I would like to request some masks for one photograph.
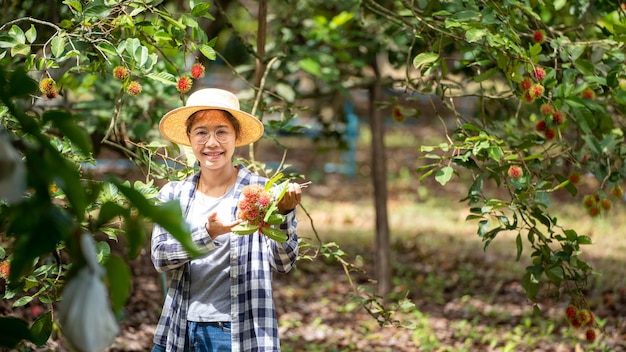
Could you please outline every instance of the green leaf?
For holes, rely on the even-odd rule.
[[[266,216],[266,218],[265,222],[266,222],[271,225],[280,225],[283,221],[284,223],[285,216],[281,214],[275,213],[274,213],[269,216]]]
[[[8,33],[11,37],[13,37],[18,44],[25,44],[26,40],[26,37],[23,31],[20,27],[16,25],[12,25]]]
[[[29,303],[33,300],[33,297],[31,296],[24,296],[16,300],[12,305],[12,307],[21,307]]]
[[[9,348],[13,348],[21,341],[26,339],[30,340],[31,336],[31,332],[28,327],[28,324],[24,320],[13,317],[0,317],[0,331],[3,331],[0,335],[0,346]]]
[[[17,44],[17,43],[14,38],[8,35],[4,35],[0,34],[0,48],[10,48]]]
[[[99,241],[97,242],[96,243],[96,257],[99,263],[107,263],[111,255],[111,249],[109,244],[105,241]]]
[[[333,17],[330,22],[330,27],[331,29],[335,29],[347,23],[353,18],[354,18],[354,13],[348,12],[343,10],[340,14]]]
[[[102,4],[102,1],[93,1],[85,8],[84,15],[86,19],[96,18],[97,19],[102,19],[108,16],[111,11],[110,7]]]
[[[115,185],[120,192],[131,202],[133,206],[137,208],[141,214],[161,226],[183,245],[186,251],[194,258],[204,253],[191,238],[189,226],[183,217],[179,202],[175,200],[156,205],[151,204],[139,191],[121,183],[115,179],[111,179],[110,182]]]
[[[195,17],[204,17],[211,14],[209,12],[211,6],[211,2],[202,2],[198,4],[197,4],[193,7],[191,11],[191,15]]]
[[[499,162],[503,156],[504,154],[503,150],[500,147],[496,146],[490,146],[488,149],[488,154],[491,159],[497,162]]]
[[[53,327],[52,316],[52,312],[49,311],[42,315],[37,318],[30,328],[30,332],[31,336],[30,341],[34,343],[35,345],[40,346],[44,345],[48,340],[51,335]]]
[[[545,271],[546,276],[552,283],[553,281],[558,287],[563,280],[563,269],[561,265],[559,264],[555,264],[549,268]]]
[[[622,90],[617,90],[613,95],[614,98],[619,104],[626,105],[626,91]]]
[[[277,202],[281,200],[289,188],[289,180],[286,180],[281,183],[273,187],[271,190],[273,196]]]
[[[152,35],[152,37],[156,43],[157,44],[162,45],[166,45],[172,40],[172,36],[167,32],[162,30],[158,31]]]
[[[11,55],[14,57],[18,55],[23,55],[25,56],[29,54],[30,52],[30,46],[25,44],[17,44],[11,48]]]
[[[144,227],[144,221],[143,217],[139,216],[130,216],[125,219],[125,236],[127,240],[128,244],[128,257],[132,259],[136,258],[144,246],[146,239],[146,230]]]
[[[14,97],[24,97],[35,92],[37,88],[37,84],[34,80],[29,77],[24,68],[25,67],[19,66],[12,74],[9,83],[9,94]]]
[[[9,227],[6,233],[16,234],[16,238],[13,249],[13,259],[11,262],[11,268],[9,281],[16,283],[31,272],[39,256],[50,253],[56,249],[59,242],[68,238],[74,226],[72,219],[67,212],[57,207],[50,204],[41,205],[31,201],[20,205],[25,208],[21,210]]]
[[[500,69],[496,67],[493,67],[478,75],[472,78],[476,82],[482,82],[487,80],[493,77],[496,73],[500,72]]]
[[[119,256],[115,255],[110,258],[110,260],[105,264],[107,279],[109,286],[111,302],[113,311],[117,312],[123,309],[128,298],[131,292],[132,276],[131,271],[127,264]]]
[[[531,273],[527,272],[528,273],[525,273],[522,279],[522,286],[524,289],[527,295],[530,299],[534,301],[536,297],[539,290],[539,283],[537,279]]]
[[[98,214],[97,225],[99,227],[104,225],[108,223],[113,219],[117,217],[126,217],[130,215],[130,210],[123,207],[115,202],[107,201],[101,206]]]
[[[205,44],[203,44],[198,47],[198,48],[201,53],[207,58],[210,60],[215,60],[216,58],[216,54],[214,48],[209,45]]]
[[[455,13],[454,16],[458,20],[466,22],[471,21],[477,21],[479,20],[481,16],[479,12],[470,10],[463,10],[465,11],[460,11]]]
[[[554,0],[554,4],[553,5],[556,11],[558,11],[562,9],[567,3],[567,0]]]
[[[595,66],[590,62],[586,60],[580,59],[574,62],[575,67],[584,75],[587,76],[593,76],[595,73]]]
[[[441,185],[445,185],[450,180],[452,176],[454,171],[452,167],[446,166],[437,171],[436,175],[435,176],[435,180],[441,184]]]
[[[593,243],[591,237],[583,235],[578,237],[578,243],[582,245],[591,244]]]
[[[28,42],[32,44],[36,39],[37,35],[37,32],[34,26],[34,25],[31,24],[31,27],[26,31],[25,36],[25,37]]]
[[[320,63],[316,61],[311,58],[307,58],[300,60],[298,63],[301,69],[317,77],[321,77],[321,67]]]
[[[145,76],[156,81],[169,85],[176,85],[176,77],[173,75],[169,73],[165,72],[160,72],[156,73],[151,73]]]
[[[240,235],[249,235],[255,232],[259,229],[259,227],[251,224],[243,223],[245,224],[240,224],[233,227],[231,231],[235,234]]]
[[[52,39],[51,44],[51,51],[53,56],[57,58],[61,58],[65,49],[66,41],[67,43],[67,38],[61,35],[57,35]]]
[[[486,29],[482,28],[472,28],[467,31],[465,35],[467,43],[471,43],[476,42],[480,40],[485,37],[486,34],[488,33]]]
[[[81,2],[77,0],[64,0],[63,3],[64,4],[66,5],[77,12],[82,12],[83,10]]]
[[[413,65],[415,69],[421,70],[422,67],[429,67],[432,63],[436,62],[440,58],[439,54],[432,52],[429,52],[425,53],[421,53],[416,56],[413,60]]]
[[[179,29],[184,31],[186,28],[183,24],[175,20],[166,12],[159,10],[153,9],[154,13],[158,14],[161,18],[175,27]]]
[[[287,234],[286,234],[282,231],[281,230],[269,227],[263,227],[262,229],[261,227],[261,232],[271,239],[272,239],[278,242],[285,242],[288,238]]]
[[[486,236],[484,235],[488,233],[490,226],[490,222],[487,220],[480,220],[478,224],[478,228],[477,232],[480,237]]]
[[[134,55],[134,59],[138,64],[140,67],[144,67],[144,66],[148,61],[149,57],[149,53],[148,48],[144,47],[146,46],[140,45],[142,46],[137,47],[133,54]]]
[[[91,154],[92,149],[91,144],[91,140],[87,132],[78,124],[76,119],[68,112],[57,110],[49,110],[44,112],[42,117],[44,121],[51,122],[60,131],[62,135],[66,137],[81,150],[84,155],[87,156]]]
[[[426,172],[418,179],[420,182],[424,180],[424,179],[428,177],[433,173],[435,172],[436,168],[432,168]]]
[[[541,53],[543,49],[541,45],[539,44],[534,44],[530,49],[530,55],[533,57],[535,57]]]

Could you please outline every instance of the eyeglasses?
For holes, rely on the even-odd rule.
[[[223,144],[230,142],[233,138],[235,134],[230,128],[221,127],[212,132],[216,141]],[[191,132],[190,135],[190,141],[195,144],[206,144],[209,140],[211,133],[209,130],[203,129],[199,129]]]

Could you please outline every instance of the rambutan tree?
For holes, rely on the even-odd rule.
[[[279,13],[307,13],[313,20],[304,22],[287,14],[275,36],[288,56],[298,60],[299,81],[305,73],[315,84],[313,91],[328,95],[366,89],[376,84],[394,91],[406,101],[426,98],[435,106],[444,105],[433,113],[440,121],[445,143],[421,146],[423,166],[415,170],[421,181],[435,180],[444,188],[456,177],[468,190],[462,199],[471,209],[467,220],[477,224],[477,234],[484,242],[485,250],[499,236],[513,237],[518,260],[525,256],[530,263],[520,281],[529,299],[537,303],[546,298],[567,301],[578,310],[587,312],[589,308],[584,293],[594,271],[583,255],[585,246],[592,245],[592,238],[556,218],[552,197],[567,194],[580,202],[592,218],[611,211],[615,203],[622,201],[624,179],[626,175],[624,138],[626,93],[626,70],[624,58],[626,7],[621,1],[448,1],[371,0],[335,3],[311,0],[280,8]],[[395,98],[376,102],[379,108],[389,108],[391,117],[399,121],[420,112],[402,106],[401,100]],[[580,188],[582,177],[593,178],[593,189]],[[450,127],[449,115],[453,116],[454,128]],[[384,204],[385,199],[375,199],[376,204]],[[285,69],[284,76],[295,73]]]
[[[15,310],[34,303],[46,307],[33,323],[12,316],[0,318],[0,326],[3,331],[0,346],[13,348],[25,340],[41,346],[52,336],[65,335],[68,344],[79,350],[101,350],[111,343],[118,329],[113,313],[119,316],[131,291],[132,277],[127,261],[136,258],[148,239],[147,223],[156,222],[168,229],[193,256],[202,253],[191,240],[178,203],[157,204],[154,178],[182,178],[194,170],[190,167],[170,167],[153,159],[153,155],[136,145],[156,139],[155,125],[170,107],[180,106],[194,79],[203,77],[204,69],[197,61],[215,59],[213,44],[198,23],[212,18],[209,3],[192,3],[188,13],[181,14],[175,4],[163,4],[159,1],[97,1],[66,1],[46,10],[49,5],[38,6],[29,0],[5,9],[0,29],[0,183],[0,277],[5,280],[4,299],[12,299]],[[145,181],[130,182],[92,176],[88,166],[94,165],[101,149],[106,147],[116,151],[138,165],[147,162]],[[123,253],[112,253],[109,241],[124,243]],[[63,296],[74,297],[61,303],[56,311],[56,304]],[[151,151],[165,147],[153,145]],[[97,243],[84,239],[97,238]]]
[[[619,1],[558,1],[550,2],[528,1],[418,1],[414,2],[365,0],[362,5],[366,14],[360,19],[375,38],[404,35],[408,39],[402,59],[392,61],[407,70],[404,80],[397,85],[407,92],[445,104],[446,111],[436,111],[446,138],[442,144],[420,147],[425,163],[417,170],[421,180],[433,178],[444,187],[456,176],[468,185],[465,201],[471,212],[467,220],[477,222],[477,232],[486,248],[499,236],[515,236],[517,259],[526,256],[531,260],[521,281],[528,298],[536,302],[545,297],[567,300],[575,307],[585,312],[588,307],[584,293],[593,271],[582,255],[583,246],[593,244],[590,236],[560,222],[554,214],[551,198],[554,193],[566,191],[573,197],[583,198],[589,216],[595,217],[611,210],[613,203],[622,201],[624,179],[626,175],[624,137],[626,98],[626,70],[624,58],[626,19],[625,5]],[[582,175],[591,175],[598,186],[582,196],[578,188]],[[453,112],[456,128],[449,128],[442,115]]]

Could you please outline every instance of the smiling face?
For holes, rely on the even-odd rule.
[[[226,112],[219,110],[203,110],[195,113],[189,117],[187,125],[187,131],[193,152],[199,163],[202,168],[215,169],[219,169],[223,167],[231,167],[235,147],[235,143],[238,133],[236,120]]]

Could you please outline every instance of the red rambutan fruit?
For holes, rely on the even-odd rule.
[[[541,120],[539,121],[538,121],[535,127],[536,131],[541,132],[545,131],[547,127],[546,121],[545,120]]]
[[[577,184],[579,183],[581,179],[581,175],[580,174],[576,172],[572,172],[568,177],[568,180],[573,184]]]
[[[554,111],[553,107],[549,104],[547,103],[545,103],[541,105],[540,110],[541,113],[546,116],[552,115]]]
[[[621,186],[620,185],[616,185],[612,187],[610,191],[611,196],[615,198],[621,198],[624,196],[624,192]]]
[[[535,99],[542,97],[544,93],[545,89],[542,84],[535,84],[530,87],[529,92],[532,98]]]
[[[183,76],[178,79],[176,87],[179,92],[184,93],[188,92],[191,88],[193,84],[192,80],[188,77],[187,76]]]
[[[585,337],[588,342],[593,342],[597,339],[596,332],[595,330],[590,328],[591,329],[587,329],[585,333]]]
[[[592,195],[585,195],[587,196],[583,197],[583,206],[588,209],[589,209],[595,206],[596,205],[596,201],[594,196]]]
[[[113,70],[113,76],[117,79],[122,80],[126,79],[129,75],[130,73],[128,69],[124,66],[115,66]]]
[[[546,39],[545,31],[543,30],[536,30],[533,32],[532,41],[532,42],[538,44],[542,44]]]
[[[192,78],[194,79],[198,79],[204,77],[205,73],[205,67],[200,63],[195,63],[191,68],[190,73]]]
[[[586,88],[582,93],[582,97],[586,99],[591,99],[591,100],[595,99],[596,95],[594,90],[590,88]]]
[[[507,173],[510,178],[515,179],[520,179],[523,175],[523,171],[521,167],[516,165],[512,165],[514,166],[510,166]]]
[[[576,317],[578,310],[574,305],[571,304],[567,306],[565,310],[565,315],[568,321],[572,322],[571,321],[576,318]]]
[[[532,81],[529,77],[524,77],[524,78],[520,83],[520,87],[523,91],[527,91],[531,87],[533,82]]]
[[[405,116],[404,115],[401,107],[397,105],[396,104],[393,108],[392,112],[392,116],[395,121],[400,123],[404,121],[405,120]]]
[[[563,112],[558,110],[556,111],[555,111],[552,117],[554,123],[558,125],[562,124],[564,122],[565,118],[565,116]]]
[[[0,263],[0,278],[7,279],[8,279],[10,272],[10,264],[9,262],[5,260]]]
[[[136,96],[141,93],[142,89],[142,87],[140,83],[136,81],[131,81],[126,88],[126,92],[130,95],[132,96]]]
[[[532,72],[532,77],[536,79],[537,81],[541,81],[545,78],[546,74],[544,69],[540,67],[535,67]]]
[[[39,83],[39,88],[41,93],[45,94],[49,91],[56,88],[56,83],[53,78],[47,77],[42,79]]]
[[[611,200],[606,198],[604,198],[600,201],[600,205],[602,208],[603,209],[607,211],[611,209],[613,204]]]
[[[536,99],[531,95],[530,90],[528,90],[524,92],[522,98],[526,103],[531,103]]]

